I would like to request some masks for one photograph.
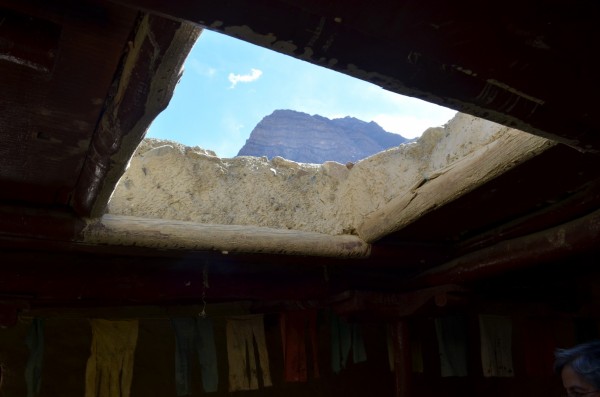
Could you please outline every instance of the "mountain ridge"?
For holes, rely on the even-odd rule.
[[[374,121],[366,122],[350,116],[333,119],[318,115],[311,115],[293,110],[279,109],[262,119],[252,131],[244,146],[238,151],[238,156],[251,156],[260,157],[265,156],[270,159],[277,156],[298,162],[307,163],[322,163],[326,161],[334,161],[342,163],[355,162],[381,151],[411,141],[399,135],[386,131]]]

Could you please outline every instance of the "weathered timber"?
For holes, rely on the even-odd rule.
[[[404,195],[391,200],[385,207],[368,215],[357,230],[360,237],[367,242],[373,242],[415,221],[420,217],[436,208],[459,198],[484,183],[488,182],[555,145],[556,143],[532,135],[508,133],[496,140],[438,172],[435,176],[423,181]]]
[[[503,241],[489,247],[468,254],[437,267],[422,273],[407,283],[411,288],[469,282],[502,274],[512,270],[523,269],[547,262],[552,262],[564,259],[575,254],[588,252],[597,247],[600,236],[600,209],[588,215],[544,231],[513,239]]]
[[[369,256],[371,246],[356,236],[348,235],[333,236],[319,233],[251,226],[199,224],[190,222],[111,215],[105,215],[101,218],[90,222],[83,234],[83,243],[134,246],[140,246],[159,249],[200,250],[242,253],[268,253],[275,254],[356,258]]]
[[[275,262],[256,270],[254,263],[239,264],[236,254],[223,255],[219,254],[183,257],[178,260],[148,257],[115,256],[110,254],[115,246],[109,246],[105,254],[91,254],[74,251],[67,254],[62,252],[14,251],[0,251],[0,300],[9,301],[18,300],[28,302],[31,307],[92,307],[189,304],[196,305],[204,299],[208,304],[247,300],[264,302],[285,300],[294,301],[323,300],[331,294],[333,288],[323,279],[323,272],[318,262],[309,257],[295,256],[303,261],[303,271],[289,271],[288,256],[279,256],[279,262]],[[257,259],[271,259],[277,255],[257,255]],[[204,279],[208,279],[209,288],[204,288]],[[333,289],[338,294],[340,289]]]
[[[0,48],[10,59],[0,55],[0,84],[2,91],[0,98],[0,179],[0,200],[15,205],[68,206],[75,188],[108,92],[128,39],[137,19],[137,12],[110,3],[88,2],[49,2],[39,3],[15,0],[0,0],[0,9],[19,17],[6,19],[1,18]]]
[[[128,43],[129,47],[124,57],[104,106],[104,111],[95,131],[72,202],[74,209],[82,216],[101,216],[113,190],[151,122],[168,104],[181,75],[183,63],[201,31],[199,27],[183,22],[179,22],[150,15],[144,15],[140,18],[135,34]]]
[[[456,251],[459,256],[462,253],[471,252],[497,243],[503,240],[512,239],[522,236],[527,235],[559,225],[584,215],[600,207],[600,180],[594,180],[586,184],[566,198],[553,204],[515,219],[508,223],[489,230],[459,244]]]
[[[76,216],[69,208],[59,207],[33,207],[0,205],[0,240],[6,240],[12,238],[25,238],[33,244],[39,244],[46,240],[50,244],[62,241],[66,242],[74,240],[79,234],[85,225],[85,222]]]
[[[28,308],[22,311],[21,316],[23,318],[32,317],[70,319],[78,319],[101,318],[124,319],[138,318],[139,319],[161,319],[168,320],[174,317],[190,317],[197,316],[203,309],[203,305],[194,304],[186,305],[178,305],[174,304],[170,306],[129,306],[107,307],[89,307],[85,308],[65,307],[56,307]],[[250,302],[242,302],[212,303],[204,308],[213,317],[222,316],[250,314]]]

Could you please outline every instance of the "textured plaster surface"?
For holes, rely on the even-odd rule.
[[[217,158],[213,152],[197,147],[187,147],[175,142],[147,139],[139,146],[109,203],[108,212],[112,214],[189,221],[208,224],[249,225],[317,232],[334,235],[353,234],[367,215],[381,208],[394,198],[402,195],[437,172],[506,134],[525,134],[519,131],[481,119],[460,113],[444,126],[427,129],[418,141],[384,151],[356,163],[345,165],[333,162],[318,164],[297,163],[277,157],[271,160],[255,157]]]

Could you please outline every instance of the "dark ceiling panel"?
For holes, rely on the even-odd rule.
[[[3,91],[0,97],[0,142],[0,181],[8,188],[0,190],[0,201],[17,200],[29,203],[54,204],[67,204],[70,194],[78,179],[81,168],[110,86],[137,15],[134,10],[125,10],[110,4],[100,5],[89,3],[87,14],[72,3],[56,3],[47,8],[33,7],[35,3],[0,1],[0,5],[11,24],[6,35],[0,30],[4,44],[13,32],[21,42],[14,42],[15,49],[5,49],[6,57],[0,56],[0,85]],[[18,34],[22,29],[27,35]]]

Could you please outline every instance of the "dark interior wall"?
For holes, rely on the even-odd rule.
[[[374,392],[378,395],[393,395],[393,375],[389,367],[387,353],[386,326],[379,324],[362,324],[368,360],[363,363],[353,364],[351,358],[346,368],[339,374],[332,373],[330,355],[330,330],[328,317],[324,311],[319,317],[318,335],[319,345],[318,357],[321,375],[320,379],[312,379],[311,373],[307,383],[286,383],[283,378],[283,361],[281,333],[277,314],[267,314],[264,321],[273,386],[253,391],[237,392],[233,394],[253,396],[328,396],[342,393],[349,396],[363,396]],[[40,396],[83,396],[85,391],[85,371],[92,340],[91,328],[87,319],[83,317],[77,318],[63,318],[57,317],[45,319],[45,348]],[[131,392],[131,396],[175,396],[175,337],[169,318],[140,318]],[[24,373],[29,352],[25,342],[31,322],[30,318],[23,317],[16,326],[0,330],[0,352],[6,374],[1,395],[26,395],[27,389]],[[232,395],[228,390],[228,368],[225,326],[226,317],[213,317],[218,359],[219,379],[219,392],[208,394],[216,397]],[[191,382],[192,396],[204,395],[198,361],[192,360],[193,377]]]
[[[424,369],[422,373],[413,373],[413,388],[415,396],[524,396],[539,395],[560,397],[564,394],[559,378],[552,371],[553,359],[552,355],[555,348],[572,346],[575,342],[572,319],[552,316],[544,317],[530,316],[489,309],[478,311],[461,311],[450,314],[464,317],[468,325],[467,338],[468,342],[466,347],[468,375],[464,377],[442,377],[440,369],[439,348],[435,332],[434,317],[425,317],[412,321],[411,340],[420,339],[424,341],[422,349]],[[486,377],[483,373],[481,355],[481,343],[478,319],[480,314],[502,315],[511,320],[513,326],[512,339],[512,354],[514,373],[513,377]],[[540,335],[540,345],[531,345],[532,335],[528,332],[545,330],[549,335]]]
[[[423,341],[424,372],[413,376],[415,396],[524,396],[541,395],[558,397],[564,395],[560,378],[553,371],[553,355],[556,348],[568,348],[580,343],[600,338],[600,272],[597,267],[597,254],[575,256],[568,260],[505,273],[501,276],[471,283],[464,301],[458,305],[441,309],[438,313],[419,316],[411,319],[411,338],[414,342]],[[512,323],[512,336],[511,352],[514,371],[514,377],[484,377],[481,356],[481,335],[479,323],[479,315],[502,316]],[[464,318],[467,324],[468,377],[440,377],[439,349],[436,338],[434,320],[445,316],[458,316]]]
[[[571,346],[576,340],[577,319],[561,316],[548,316],[540,318],[522,315],[510,316],[514,323],[513,355],[515,376],[511,378],[485,378],[481,369],[477,312],[461,312],[469,321],[468,349],[469,373],[467,377],[440,377],[438,348],[434,327],[434,317],[423,317],[412,320],[411,325],[413,344],[420,340],[424,372],[413,374],[415,395],[424,396],[499,396],[562,395],[559,379],[551,372],[547,355],[540,355],[539,374],[531,376],[525,367],[523,353],[528,348],[522,333],[531,322],[546,327],[562,347]],[[366,363],[353,364],[350,358],[348,367],[339,374],[334,374],[331,369],[329,324],[324,319],[319,326],[319,362],[322,375],[320,379],[311,379],[306,383],[286,383],[283,379],[283,360],[280,329],[276,315],[266,315],[265,326],[273,386],[255,391],[237,392],[233,394],[253,396],[363,396],[367,395],[394,396],[394,378],[389,366],[387,346],[387,327],[385,323],[359,325],[364,335],[368,359]],[[75,319],[49,318],[45,321],[45,350],[41,392],[40,396],[80,396],[84,394],[86,363],[90,353],[91,331],[88,321],[83,318]],[[169,319],[141,319],[136,352],[131,396],[175,395],[175,373],[174,362],[175,340]],[[24,318],[17,326],[0,330],[0,346],[5,373],[2,395],[26,395],[24,372],[29,352],[24,342],[31,322]],[[232,395],[228,390],[228,370],[224,318],[215,318],[215,333],[219,365],[219,391],[210,395],[219,396]],[[192,396],[204,395],[198,362],[192,359]],[[589,337],[590,324],[596,325],[597,318],[586,318],[580,325],[586,322]]]
[[[563,394],[559,378],[551,370],[554,348],[568,347],[600,336],[600,272],[596,269],[595,257],[571,259],[568,263],[548,264],[527,270],[515,271],[494,279],[479,281],[468,286],[467,295],[459,303],[416,315],[408,320],[412,346],[421,354],[423,371],[412,374],[414,396],[529,396],[534,395],[559,396]],[[273,386],[254,391],[232,393],[242,395],[283,396],[362,396],[366,395],[393,396],[395,388],[394,373],[389,369],[387,334],[387,320],[358,322],[364,336],[368,360],[358,364],[350,363],[340,374],[334,374],[331,368],[331,333],[329,312],[320,311],[318,326],[320,379],[311,379],[306,383],[286,383],[283,378],[282,338],[277,313],[266,314],[264,320]],[[88,318],[101,317],[98,309],[75,309],[67,311],[56,310],[45,316],[45,352],[40,396],[82,396],[85,388],[85,370],[92,339]],[[140,313],[140,326],[133,373],[132,396],[175,395],[175,337],[168,315],[153,315],[141,308],[134,308],[133,313]],[[480,351],[481,338],[478,319],[480,315],[504,316],[512,321],[512,349],[514,376],[503,378],[483,376]],[[1,396],[26,395],[24,372],[29,352],[25,343],[32,317],[23,312],[16,326],[0,329],[0,357],[6,370]],[[438,340],[435,331],[435,319],[449,315],[462,316],[467,322],[468,377],[441,377]],[[207,312],[214,322],[219,374],[219,390],[214,396],[232,395],[228,390],[227,345],[225,327],[228,314],[209,305]],[[198,362],[193,360],[192,396],[204,395]]]

